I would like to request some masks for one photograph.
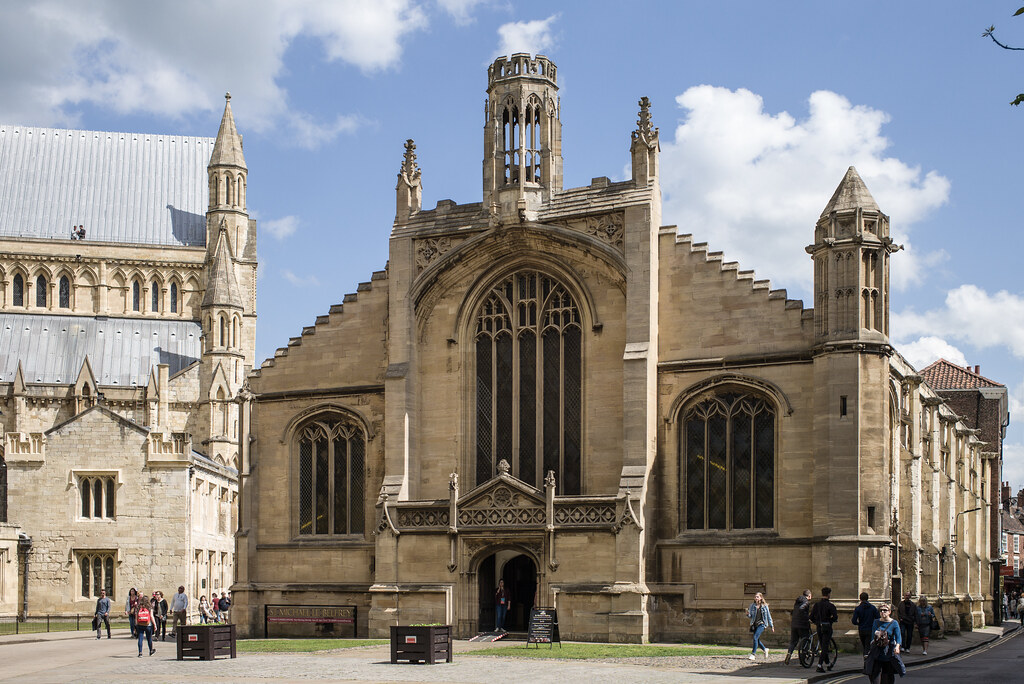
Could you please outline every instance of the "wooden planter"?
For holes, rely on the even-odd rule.
[[[432,664],[443,661],[452,662],[452,628],[450,624],[442,626],[391,626],[390,630],[391,656],[391,663],[396,663],[401,660],[411,662],[423,662]]]
[[[193,657],[203,660],[214,660],[217,656],[236,658],[236,632],[234,623],[208,626],[197,625],[193,626],[177,626],[176,630],[177,654],[177,661],[189,657]]]

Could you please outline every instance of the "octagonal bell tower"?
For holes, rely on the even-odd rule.
[[[562,189],[561,127],[560,123],[556,65],[544,56],[518,53],[508,58],[498,58],[488,69],[488,94],[486,109],[483,172],[483,200],[495,221],[503,223],[532,219],[538,207]]]

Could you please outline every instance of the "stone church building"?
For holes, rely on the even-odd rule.
[[[531,606],[556,606],[562,638],[607,641],[738,638],[748,632],[744,610],[759,590],[782,609],[804,589],[831,585],[845,620],[862,590],[878,598],[909,591],[935,600],[948,631],[984,624],[991,612],[990,493],[993,453],[897,352],[889,341],[890,257],[900,249],[889,236],[889,220],[852,167],[807,233],[815,302],[809,309],[696,239],[662,223],[658,132],[644,97],[635,131],[621,140],[632,158],[632,178],[618,183],[599,176],[586,187],[563,189],[558,69],[548,58],[517,53],[488,67],[481,202],[421,207],[422,178],[412,141],[407,142],[396,190],[397,205],[388,263],[251,373],[241,393],[241,500],[233,616],[244,635],[263,636],[267,606],[352,606],[359,636],[383,636],[393,624],[451,623],[462,638],[494,627],[494,587],[504,578],[512,603],[506,628],[522,632]],[[330,634],[334,625],[316,622],[306,632]]]
[[[0,126],[0,426],[3,436],[0,464],[0,614],[90,613],[101,590],[112,596],[118,614],[130,587],[170,594],[183,584],[194,597],[230,587],[233,577],[238,481],[238,405],[233,401],[253,363],[255,344],[256,227],[246,209],[247,166],[228,101],[217,138],[208,138]]]

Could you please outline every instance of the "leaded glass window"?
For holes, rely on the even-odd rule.
[[[12,289],[12,306],[24,306],[24,282],[22,277],[19,273],[14,275]]]
[[[114,593],[114,552],[105,552],[87,551],[78,554],[81,583],[80,595],[84,598],[99,598],[101,591],[105,591],[107,596],[113,599]]]
[[[141,286],[138,280],[132,281],[132,311],[140,311],[141,305]]]
[[[36,307],[43,308],[47,307],[47,293],[48,285],[45,276],[39,275],[36,281]]]
[[[79,485],[81,505],[81,517],[96,519],[114,519],[116,511],[116,482],[114,476],[80,476]]]
[[[729,392],[700,399],[684,411],[681,434],[685,484],[685,504],[684,517],[687,529],[737,529],[770,528],[774,526],[775,410],[766,400],[752,395]]]
[[[534,271],[521,271],[502,280],[487,294],[476,316],[476,481],[478,485],[494,476],[502,459],[510,463],[512,475],[538,488],[548,470],[554,471],[559,493],[580,494],[582,486],[581,458],[582,332],[579,307],[564,285],[550,277]]]
[[[178,313],[178,289],[176,283],[172,282],[170,286],[170,309],[171,313]]]
[[[70,282],[67,276],[62,276],[59,281],[59,308],[70,308]]]
[[[299,482],[299,534],[330,535],[364,534],[365,439],[360,428],[335,416],[316,419],[302,427],[298,432]]]

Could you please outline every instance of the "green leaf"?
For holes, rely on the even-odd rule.
[[[1024,103],[1024,93],[1020,93],[1014,100],[1009,103],[1012,105],[1017,106],[1023,103]]]
[[[1024,7],[1021,7],[1015,12],[1013,16],[1017,16],[1023,14],[1024,14]]]

